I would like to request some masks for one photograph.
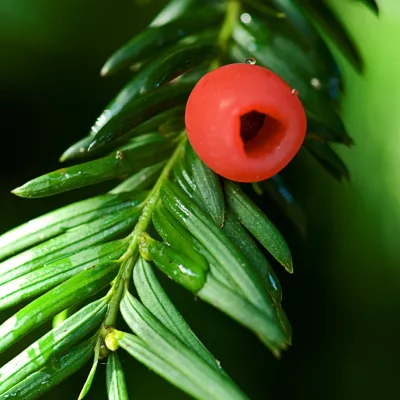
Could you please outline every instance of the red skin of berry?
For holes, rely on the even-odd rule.
[[[218,174],[233,181],[244,182],[255,182],[267,179],[279,172],[290,162],[299,150],[305,137],[307,121],[304,109],[295,91],[273,72],[260,66],[240,63],[223,66],[204,75],[195,86],[188,99],[185,115],[186,129],[190,143],[202,161]],[[253,110],[266,115],[264,124],[253,139],[245,143],[241,135],[241,117]]]

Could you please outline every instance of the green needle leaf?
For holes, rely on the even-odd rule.
[[[78,400],[82,400],[86,395],[89,391],[93,381],[97,368],[99,358],[100,348],[100,339],[98,339],[94,348],[94,358],[91,369],[83,387],[79,395]]]
[[[194,34],[200,32],[204,29],[204,20],[207,20],[207,28],[217,25],[222,20],[223,14],[216,8],[210,8],[206,10],[179,17],[172,21],[160,26],[153,26],[146,29],[127,43],[110,57],[103,67],[101,71],[102,76],[110,75],[120,70],[146,58],[149,54],[153,54],[177,42],[183,38]]]
[[[217,48],[209,38],[196,37],[196,44],[180,43],[168,49],[159,56],[153,59],[137,72],[132,80],[127,84],[123,88],[109,105],[105,109],[92,128],[91,135],[96,134],[99,130],[122,110],[131,105],[139,95],[152,91],[162,86],[185,73],[210,61],[215,57]],[[143,124],[136,127],[141,129]]]
[[[93,139],[93,135],[89,135],[84,137],[77,142],[72,145],[66,150],[64,152],[60,157],[59,161],[62,162],[79,160],[83,159],[88,158],[87,152],[90,145]],[[94,151],[93,157],[97,155]]]
[[[119,259],[128,247],[128,240],[119,240],[96,246],[91,247],[75,254],[69,255],[48,264],[46,266],[1,285],[0,286],[0,310],[2,310],[43,293],[76,275],[96,265],[110,261],[114,261]]]
[[[208,276],[207,281],[203,288],[198,292],[198,296],[203,300],[211,304],[225,313],[244,326],[253,331],[266,346],[272,351],[274,355],[278,357],[281,350],[286,348],[291,339],[287,334],[283,334],[280,320],[276,321],[275,318],[271,318],[241,296],[214,278],[212,274]]]
[[[212,60],[217,53],[217,47],[210,43],[200,43],[196,40],[196,44],[180,46],[176,51],[171,52],[171,48],[167,53],[152,61],[150,66],[144,69],[142,73],[143,77],[143,82],[139,92],[144,93],[156,89],[187,72]]]
[[[291,337],[292,333],[290,323],[283,310],[280,305],[282,300],[282,292],[280,283],[271,266],[261,251],[245,229],[230,211],[227,214],[223,230],[244,254],[258,275],[265,289],[270,295],[275,302],[276,308],[276,312],[280,321],[282,329],[286,336],[287,343],[291,345]],[[230,289],[232,289],[232,287],[219,279],[217,275],[213,274],[214,277]]]
[[[190,349],[170,331],[140,303],[127,292],[124,297],[121,303],[121,313],[131,329],[147,344],[150,350],[170,364],[172,368],[177,370],[186,376],[192,383],[192,389],[187,392],[197,398],[207,400],[211,399],[220,400],[242,400],[247,398],[233,382],[224,374],[212,367],[207,363],[192,350]],[[187,391],[187,387],[181,387],[178,381],[173,383],[182,389]]]
[[[67,231],[67,230],[120,210],[138,205],[145,199],[146,193],[127,194],[106,194],[79,201],[56,210],[29,221],[7,232],[0,236],[0,259],[6,258],[27,248],[50,239]]]
[[[267,217],[250,199],[240,188],[238,185],[230,181],[225,181],[225,190],[227,203],[235,215],[239,220],[257,239],[274,258],[283,265],[288,272],[293,273],[293,265],[290,251],[288,246],[283,237],[277,229]]]
[[[118,194],[126,192],[139,191],[145,190],[150,188],[156,181],[162,169],[166,162],[162,162],[151,166],[145,167],[133,175],[126,179],[120,184],[111,190],[109,193],[114,194]]]
[[[172,384],[197,399],[207,399],[208,393],[206,390],[199,386],[195,386],[185,373],[176,368],[161,357],[157,353],[150,349],[148,345],[141,339],[136,336],[126,333],[119,332],[120,337],[119,342],[120,347],[126,351],[140,362]]]
[[[312,139],[321,141],[326,142],[333,142],[345,145],[351,147],[354,143],[353,139],[349,136],[343,126],[343,129],[334,131],[328,127],[320,123],[318,123],[310,119],[308,122],[307,131],[307,139]]]
[[[0,265],[0,285],[33,271],[59,259],[78,252],[93,245],[106,242],[119,236],[124,233],[134,225],[138,218],[141,210],[141,206],[135,206],[131,208],[121,210],[70,230],[63,234],[28,250],[4,261]]]
[[[14,399],[35,400],[66,379],[80,369],[90,358],[93,353],[94,337],[84,342],[67,353],[59,357],[54,358],[42,369],[30,375],[24,380],[0,396],[0,400]]]
[[[313,47],[316,49],[321,50],[321,45],[324,47],[323,52],[321,55],[321,61],[324,60],[325,61],[327,56],[332,59],[318,32],[307,17],[302,11],[299,6],[297,0],[271,0],[272,4],[278,9],[283,12],[286,18],[294,29],[297,35],[311,47]]]
[[[224,214],[225,210],[224,197],[218,176],[208,167],[203,163],[194,151],[192,147],[189,144],[186,146],[187,158],[192,174],[194,183],[196,187],[195,192],[201,199],[217,226],[221,227],[224,222]]]
[[[199,262],[202,263],[202,257],[206,258],[214,275],[222,282],[228,286],[234,288],[236,291],[241,292],[240,287],[231,279],[229,274],[220,267],[218,262],[197,239],[195,239],[187,229],[175,219],[169,211],[164,206],[158,205],[153,213],[152,219],[154,226],[159,234],[167,244],[179,249],[190,258],[193,260],[200,258]]]
[[[62,323],[25,349],[25,350],[11,360],[0,369],[0,393],[3,393],[19,383],[24,379],[44,366],[51,358],[68,350],[98,327],[105,315],[107,308],[107,300],[103,298],[92,303],[86,306],[68,318]]]
[[[151,23],[150,26],[154,27],[164,25],[169,22],[181,16],[194,6],[195,6],[198,0],[170,0],[167,4],[157,15]]]
[[[11,192],[22,197],[34,198],[50,196],[67,191],[103,182],[115,178],[121,177],[136,171],[146,166],[162,161],[169,155],[174,144],[155,133],[140,136],[134,139],[125,146],[105,157],[92,161],[57,170],[48,174],[41,176],[30,181]]]
[[[166,209],[162,204],[158,204],[153,212],[152,219],[153,224],[159,234],[168,245],[180,250],[191,259],[197,261],[198,264],[206,264],[205,255],[205,250],[197,240],[191,235],[189,231],[182,226]]]
[[[229,211],[226,215],[225,223],[222,229],[227,235],[236,245],[238,248],[245,256],[258,275],[265,289],[278,304],[280,304],[282,297],[282,290],[278,279],[267,259],[254,241],[250,236],[246,230],[233,214]]]
[[[277,205],[298,230],[304,239],[306,237],[307,223],[305,215],[301,207],[298,203],[285,182],[278,174],[269,179],[259,183],[260,186]]]
[[[211,366],[220,371],[218,363],[212,355],[200,341],[190,328],[184,319],[175,307],[161,286],[149,262],[145,261],[140,257],[134,269],[134,281],[136,289],[142,302],[145,306],[166,327],[173,333],[184,343],[193,350]]]
[[[187,98],[194,86],[195,82],[191,81],[187,82],[178,82],[163,86],[157,90],[149,93],[144,93],[136,98],[127,106],[114,117],[109,120],[96,134],[88,150],[91,151],[98,150],[104,146],[108,146],[116,140],[120,141],[131,135],[130,131],[142,123],[159,114],[173,107],[180,106],[186,103]]]
[[[302,0],[299,4],[305,14],[318,26],[323,29],[336,44],[343,54],[357,71],[362,71],[363,65],[362,59],[352,40],[349,36],[344,25],[342,23],[336,16],[325,2],[318,0]]]
[[[38,298],[23,308],[0,325],[0,354],[9,347],[20,340],[24,336],[42,324],[61,311],[93,295],[108,285],[115,276],[119,268],[120,264],[116,262],[108,262],[110,263],[101,264],[90,269],[82,272]]]
[[[120,361],[117,352],[112,352],[108,357],[107,363],[106,376],[106,380],[107,392],[108,400],[129,400],[128,392],[126,386],[125,375]]]
[[[88,154],[88,152],[91,142],[93,142],[93,138],[101,128],[103,128],[111,119],[115,117],[123,110],[128,107],[140,96],[142,88],[148,77],[148,68],[145,68],[142,73],[138,72],[130,82],[126,84],[116,96],[106,107],[102,113],[97,119],[88,136],[91,140],[85,148],[85,152],[81,156],[89,156],[103,151],[109,147],[103,146],[97,150],[92,148]],[[114,146],[124,140],[137,135],[150,132],[157,130],[159,125],[167,118],[168,114],[174,113],[182,111],[182,107],[180,106],[164,111],[157,115],[153,116],[149,119],[141,123],[135,127],[127,134],[122,138],[111,143],[110,146]]]
[[[324,169],[328,172],[336,179],[340,181],[343,179],[348,180],[350,179],[350,175],[348,170],[346,166],[339,156],[332,149],[328,144],[316,141],[310,140],[305,143],[306,149],[310,152]]]
[[[209,266],[206,260],[202,263],[198,262],[199,258],[192,260],[183,253],[164,243],[161,243],[148,237],[147,238],[143,236],[140,243],[145,245],[146,250],[151,258],[158,267],[172,279],[194,293],[197,293],[204,285]]]
[[[196,202],[196,204],[205,209],[204,204],[200,197],[198,196],[197,189],[192,176],[189,175],[189,167],[186,162],[186,158],[181,158],[174,166],[173,170],[174,178],[174,182],[191,198]]]
[[[210,216],[205,213],[190,200],[181,189],[171,182],[166,182],[161,190],[161,197],[164,205],[173,215],[207,250],[215,259],[219,263],[216,267],[224,271],[233,282],[239,287],[245,298],[247,299],[266,314],[273,318],[275,313],[274,310],[274,304],[270,296],[264,290],[259,279],[253,269],[249,264],[244,256],[232,242],[213,222]]]
[[[95,135],[103,126],[120,112],[120,111],[131,103],[130,84],[127,84],[110,104],[106,108],[98,118],[95,124],[88,135],[67,149],[60,158],[60,162],[87,159],[103,155],[108,152],[125,143],[128,139],[153,132],[158,131],[160,126],[168,119],[184,115],[184,107],[180,106],[174,107],[168,110],[159,113],[136,126],[118,139],[104,146],[89,152],[89,148]]]

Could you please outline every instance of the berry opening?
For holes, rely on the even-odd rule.
[[[283,138],[286,128],[279,120],[268,115],[255,110],[253,110],[240,117],[240,135],[244,145],[244,149],[247,155],[252,156],[264,155],[278,146]]]

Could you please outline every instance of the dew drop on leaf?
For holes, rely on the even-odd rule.
[[[252,18],[250,14],[248,13],[242,13],[240,17],[241,22],[245,24],[249,24],[251,22]]]
[[[321,82],[318,78],[314,77],[315,78],[312,78],[310,82],[311,86],[318,90],[320,90],[322,86]]]

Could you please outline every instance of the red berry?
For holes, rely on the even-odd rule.
[[[189,140],[195,151],[205,164],[217,173],[231,180],[242,182],[255,182],[267,179],[279,172],[291,161],[301,147],[306,131],[306,114],[296,92],[278,76],[267,69],[259,66],[239,63],[223,66],[208,73],[199,80],[190,95],[186,106],[185,121]]]

